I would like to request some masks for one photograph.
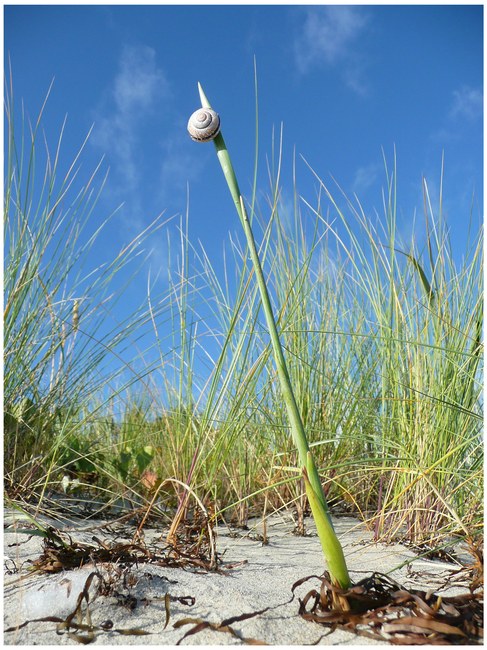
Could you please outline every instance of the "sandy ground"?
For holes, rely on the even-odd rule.
[[[292,533],[294,525],[290,516],[273,515],[268,521],[269,542],[265,546],[258,536],[261,531],[261,521],[248,531],[236,534],[225,527],[217,528],[217,551],[223,558],[223,568],[236,564],[224,573],[208,573],[143,564],[125,571],[125,580],[120,578],[116,595],[96,596],[97,578],[92,581],[90,610],[94,626],[110,619],[114,624],[111,630],[96,632],[95,645],[175,645],[193,625],[188,624],[175,628],[174,624],[189,616],[218,624],[226,618],[269,608],[266,612],[232,625],[242,637],[273,645],[381,645],[375,641],[340,630],[330,633],[326,628],[298,617],[298,599],[291,600],[291,588],[296,580],[312,574],[322,575],[325,566],[312,521],[306,521],[308,535],[300,538]],[[5,531],[4,629],[16,627],[14,631],[4,633],[4,645],[63,645],[80,644],[72,635],[57,633],[57,622],[38,622],[18,627],[27,620],[49,616],[64,618],[75,609],[77,599],[93,567],[46,575],[28,573],[29,561],[40,556],[43,539],[16,532],[12,525]],[[352,579],[357,581],[375,571],[385,573],[407,587],[439,590],[447,577],[460,567],[454,564],[417,558],[412,551],[400,545],[373,544],[371,533],[354,519],[342,517],[333,521],[344,549]],[[215,645],[242,644],[241,640],[230,634],[208,628],[184,639],[182,645]],[[115,629],[139,628],[151,633],[146,636],[122,635]],[[81,532],[86,523],[79,522],[79,534],[71,533],[78,542],[90,540],[94,532]],[[296,595],[302,597],[319,582],[309,582],[296,589]],[[146,530],[145,541],[161,539],[160,531]],[[170,621],[166,627],[166,594],[169,594]],[[465,587],[459,584],[456,593],[466,591]],[[99,538],[107,539],[106,532],[97,534]],[[6,526],[13,518],[6,515]],[[99,567],[105,576],[108,569]]]

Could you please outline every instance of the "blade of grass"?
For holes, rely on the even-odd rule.
[[[230,157],[222,135],[221,130],[214,140],[217,155],[245,233],[267,323],[283,398],[286,405],[293,438],[299,453],[301,464],[314,494],[319,501],[321,507],[313,512],[314,517],[318,517],[317,526],[322,532],[320,539],[332,580],[345,589],[351,584],[342,548],[331,523],[326,500],[316,466],[310,453],[307,438],[292,387],[277,328],[266,283],[251,226],[248,218]],[[203,108],[212,108],[200,84],[197,84]]]

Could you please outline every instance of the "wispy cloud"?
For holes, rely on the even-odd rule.
[[[459,89],[454,91],[452,105],[449,112],[449,117],[453,119],[462,119],[473,120],[481,117],[483,113],[483,96],[480,88],[472,88],[468,86],[464,86]]]
[[[370,163],[370,164],[360,167],[356,170],[352,186],[353,192],[359,195],[374,185],[377,180],[380,168],[380,166],[376,163]]]
[[[116,184],[124,201],[128,203],[133,217],[140,213],[141,207],[139,195],[143,178],[141,151],[144,147],[145,125],[156,109],[170,94],[169,85],[162,69],[157,66],[155,52],[152,48],[145,46],[126,46],[121,53],[116,74],[102,101],[95,111],[95,126],[92,142],[106,154],[111,167],[112,187]]]
[[[93,112],[95,125],[91,142],[105,155],[110,168],[109,178],[103,194],[104,202],[109,203],[111,210],[117,204],[122,206],[117,215],[118,232],[124,243],[138,236],[164,209],[156,199],[157,173],[154,169],[153,156],[160,154],[160,143],[153,135],[160,123],[160,108],[170,103],[172,93],[164,71],[158,66],[154,49],[143,45],[123,47],[114,75],[98,105]],[[156,270],[167,269],[167,243],[165,234],[158,230],[150,234],[143,245],[148,265]]]
[[[158,197],[163,202],[173,201],[176,199],[178,203],[185,204],[188,184],[200,177],[204,172],[205,157],[201,155],[194,155],[192,146],[187,147],[186,139],[190,140],[186,131],[186,123],[179,121],[174,134],[168,134],[161,146],[163,154],[158,169]],[[203,154],[200,149],[196,154]],[[212,154],[211,150],[205,151]]]
[[[458,140],[463,131],[462,128],[472,124],[477,120],[481,120],[483,115],[483,94],[481,88],[475,88],[465,85],[453,91],[450,105],[446,109],[443,119],[440,123],[439,127],[430,136],[433,141],[438,142],[444,142]]]
[[[305,20],[300,32],[295,41],[295,60],[298,71],[303,74],[307,72],[313,67],[319,65],[334,66],[338,65],[342,66],[345,82],[357,92],[363,92],[365,88],[360,74],[360,63],[353,49],[359,36],[363,32],[368,20],[362,9],[354,6],[347,6],[336,5],[323,7],[313,7],[306,10]]]

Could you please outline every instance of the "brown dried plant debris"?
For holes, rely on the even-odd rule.
[[[163,630],[167,628],[171,615],[170,602],[177,602],[182,605],[190,607],[194,605],[196,601],[195,596],[175,596],[167,592],[159,596],[145,597],[137,599],[130,592],[122,593],[117,589],[123,581],[123,587],[129,588],[138,582],[139,578],[128,569],[122,569],[118,566],[111,565],[107,575],[103,576],[98,570],[90,573],[77,600],[75,609],[65,618],[50,616],[26,620],[22,624],[5,629],[6,633],[15,632],[31,623],[48,622],[57,623],[56,632],[60,635],[67,633],[70,638],[82,644],[89,644],[102,634],[107,633],[113,633],[122,635],[145,636],[154,633],[138,628],[116,628],[110,619],[105,620],[95,626],[92,621],[90,606],[90,589],[95,578],[99,579],[94,596],[114,596],[117,600],[117,604],[132,610],[140,605],[146,606],[157,600],[164,600],[165,618]],[[151,580],[155,577],[150,572],[143,574]],[[177,582],[163,577],[163,580],[173,584]],[[86,604],[83,609],[84,600]]]
[[[299,613],[303,618],[327,626],[331,632],[338,628],[374,639],[401,645],[481,645],[483,636],[483,590],[455,596],[444,596],[414,589],[406,589],[383,574],[375,573],[347,589],[340,589],[331,583],[329,575],[326,571],[323,576],[308,576],[297,581],[292,588],[293,594],[300,585],[312,579],[317,579],[320,583],[319,589],[311,589],[303,599],[299,598]]]
[[[99,626],[93,625],[91,617],[90,602],[90,595],[89,591],[92,583],[95,578],[99,579],[98,589],[99,591],[104,583],[102,575],[97,571],[93,571],[88,577],[82,590],[78,597],[75,609],[66,618],[62,618],[55,616],[50,616],[34,619],[27,620],[23,623],[6,629],[4,633],[15,632],[31,623],[44,622],[52,622],[57,623],[56,630],[57,634],[61,635],[67,633],[69,638],[83,644],[88,644],[92,642],[96,639],[96,633],[110,632],[125,635],[145,636],[144,635],[152,634],[139,628],[114,628],[112,621],[108,620],[102,622]],[[167,605],[166,607],[166,626],[168,622]],[[86,601],[86,606],[83,610],[83,601]]]
[[[232,627],[233,623],[243,621],[256,616],[260,615],[273,608],[268,607],[261,610],[249,613],[246,613],[228,618],[218,623],[212,623],[199,618],[185,618],[174,623],[173,627],[176,629],[189,624],[193,625],[175,645],[180,645],[184,639],[199,632],[206,629],[210,629],[219,632],[227,633],[240,640],[247,645],[268,645],[266,642],[255,638],[245,637],[239,631]]]
[[[193,528],[190,533],[178,535],[177,545],[168,544],[161,546],[153,544],[148,546],[140,535],[136,541],[107,541],[94,536],[91,539],[93,543],[82,542],[73,540],[68,534],[51,528],[48,535],[43,539],[43,551],[38,559],[32,561],[32,569],[47,573],[56,573],[60,571],[79,568],[86,566],[113,563],[128,565],[147,563],[170,567],[195,568],[205,571],[217,570],[222,561],[215,552],[208,553],[208,546],[200,541],[195,541]]]
[[[221,562],[216,549],[215,519],[198,507],[185,509],[184,515],[172,529],[167,541],[171,548],[170,557],[179,560],[186,560],[191,559],[196,565],[198,564],[209,571],[216,570]]]

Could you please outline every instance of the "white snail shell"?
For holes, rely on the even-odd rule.
[[[220,130],[220,117],[216,112],[208,108],[200,108],[191,115],[188,122],[188,131],[192,139],[199,142],[205,142],[214,139]]]

